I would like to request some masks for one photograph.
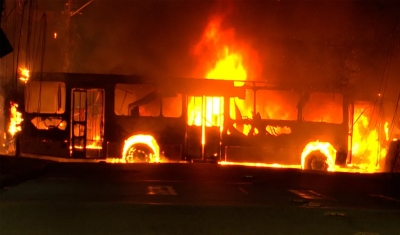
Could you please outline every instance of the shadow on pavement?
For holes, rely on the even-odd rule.
[[[50,162],[50,161],[38,159],[26,158],[22,157],[8,156],[0,155],[0,187],[5,187],[17,184],[34,177],[38,175]]]

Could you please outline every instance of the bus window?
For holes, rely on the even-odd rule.
[[[343,122],[343,98],[341,94],[337,93],[330,93],[314,92],[309,94],[309,99],[307,100],[303,109],[303,120],[306,121],[317,122],[334,123],[339,124]]]
[[[233,98],[230,98],[230,109],[229,107],[230,113],[230,118],[234,121],[233,126],[229,127],[228,130],[228,134],[234,134],[241,133],[247,135],[251,129],[251,125],[247,124],[243,124],[243,119],[245,123],[247,119],[251,119],[253,118],[254,104],[254,94],[253,90],[247,89],[245,95],[245,99],[241,99],[237,97]]]
[[[256,91],[256,110],[260,115],[262,119],[287,120],[297,120],[298,113],[297,107],[297,103],[299,99],[299,95],[297,92],[289,91],[260,90]]]
[[[247,89],[245,95],[245,99],[240,99],[236,97],[234,98],[230,98],[230,115],[231,119],[236,120],[247,119],[251,119],[253,114],[253,110],[254,102],[253,103],[254,98],[254,96],[253,98],[254,92],[251,90]]]
[[[178,96],[172,97],[163,97],[162,100],[162,115],[165,117],[180,117],[182,114],[182,95],[180,94],[176,95]]]
[[[31,81],[26,84],[25,93],[25,111],[29,113],[59,114],[64,113],[65,109],[65,103],[66,95],[65,84],[60,82],[47,82]]]
[[[48,130],[53,128],[57,128],[61,130],[65,130],[67,125],[66,121],[64,120],[60,117],[45,117],[47,118],[39,117],[34,117],[31,121],[31,122],[37,129],[42,130]]]
[[[157,94],[157,88],[155,85],[147,84],[117,84],[115,88],[114,107],[115,114],[119,115],[130,116],[159,116],[161,107],[160,100]]]

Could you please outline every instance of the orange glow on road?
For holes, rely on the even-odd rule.
[[[273,164],[260,163],[250,162],[233,162],[225,161],[221,161],[217,163],[221,165],[239,165],[243,166],[260,167],[278,168],[290,168],[299,169],[300,167],[300,165],[288,165],[275,163]]]

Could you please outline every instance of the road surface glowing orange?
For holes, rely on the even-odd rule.
[[[279,168],[293,168],[297,169],[300,168],[300,165],[288,165],[275,163],[273,164],[260,163],[254,162],[238,162],[220,161],[222,162],[218,162],[218,164],[223,165],[240,165],[244,166],[261,167]]]
[[[8,130],[12,137],[13,136],[18,132],[21,131],[21,126],[20,126],[23,120],[22,118],[22,114],[17,110],[19,104],[12,102],[9,104],[11,105],[10,110],[10,121],[9,128]]]
[[[151,148],[153,152],[150,157],[151,158],[150,162],[158,162],[160,161],[160,157],[159,152],[160,154],[160,149],[158,144],[154,138],[153,136],[144,134],[139,134],[137,135],[131,136],[131,137],[126,140],[125,139],[125,144],[124,146],[122,155],[125,160],[125,158],[129,150],[133,145],[138,144],[144,144]]]
[[[328,171],[334,171],[335,169],[336,150],[334,148],[331,144],[327,142],[323,142],[315,141],[316,142],[311,142],[306,145],[301,155],[301,165],[302,169],[305,169],[305,165],[306,161],[307,158],[310,153],[315,151],[319,151],[324,155],[326,156],[326,163],[328,166]]]

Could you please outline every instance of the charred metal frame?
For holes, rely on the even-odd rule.
[[[104,89],[104,113],[102,144],[100,153],[94,159],[121,158],[124,141],[134,134],[145,133],[154,136],[160,146],[160,152],[164,153],[170,160],[184,160],[188,161],[201,160],[218,160],[253,162],[261,162],[291,164],[299,164],[301,151],[308,142],[317,140],[330,142],[337,150],[336,164],[343,165],[349,160],[349,147],[351,132],[352,98],[340,89],[329,87],[308,87],[297,85],[293,86],[273,85],[263,82],[246,82],[242,87],[234,87],[234,81],[178,78],[168,79],[151,79],[134,76],[99,74],[46,73],[32,75],[31,81],[56,81],[65,83],[66,95],[65,113],[57,114],[43,114],[23,112],[24,122],[19,140],[21,153],[61,157],[69,159],[78,158],[89,159],[93,158],[86,155],[71,155],[71,131],[72,93],[74,89]],[[325,91],[330,92],[334,91],[343,95],[343,122],[339,124],[310,122],[301,120],[302,109],[299,109],[297,121],[265,119],[261,120],[262,125],[288,126],[293,130],[291,134],[279,136],[235,136],[227,133],[234,123],[254,125],[254,119],[239,120],[232,120],[229,114],[230,110],[230,97],[244,98],[245,90],[295,90],[299,92]],[[159,93],[182,94],[182,115],[178,117],[145,117],[119,116],[114,113],[114,94],[116,84],[156,84]],[[200,133],[209,132],[212,128],[204,127],[192,127],[188,125],[188,96],[205,97],[209,96],[225,98],[224,107],[223,127],[218,133],[218,142],[211,145],[199,146],[199,155],[189,155],[188,147],[191,143],[190,135],[196,132],[197,128]],[[36,117],[47,118],[58,118],[67,121],[67,129],[52,128],[48,130],[39,130],[29,121]],[[20,110],[25,110],[24,98],[19,98]],[[24,89],[20,87],[20,97],[24,96]],[[256,110],[256,98],[254,97],[254,110]],[[215,146],[219,149],[216,155]]]
[[[342,107],[343,119],[341,123],[314,122],[302,120],[303,112],[303,107],[298,107],[297,120],[287,120],[265,119],[259,120],[259,124],[264,128],[267,126],[285,126],[291,128],[291,133],[278,136],[267,135],[265,136],[259,136],[230,135],[226,132],[231,128],[233,124],[245,124],[255,126],[255,119],[232,120],[229,116],[226,117],[223,141],[223,150],[224,152],[222,156],[225,161],[242,162],[260,162],[270,164],[300,164],[300,158],[303,148],[310,142],[330,142],[337,151],[336,156],[336,164],[342,166],[351,161],[351,147],[352,129],[354,106],[351,94],[348,90],[337,87],[330,87],[325,85],[319,86],[307,86],[303,84],[292,84],[288,85],[278,84],[269,84],[265,82],[254,81],[245,83],[243,88],[253,91],[253,110],[257,113],[256,104],[256,92],[261,90],[270,91],[293,91],[300,94],[316,92],[329,93],[337,93],[342,95],[343,99]]]

